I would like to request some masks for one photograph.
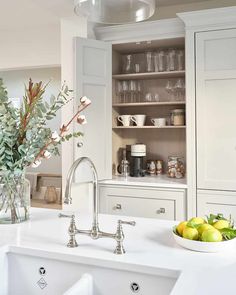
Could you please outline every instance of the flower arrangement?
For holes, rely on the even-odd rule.
[[[27,206],[24,206],[24,201],[21,197],[20,191],[24,192],[24,185],[20,185],[24,180],[24,176],[26,167],[38,167],[41,163],[42,159],[48,159],[53,155],[59,155],[58,147],[62,142],[70,140],[73,137],[78,137],[82,135],[81,132],[70,133],[69,130],[71,123],[76,120],[78,124],[85,124],[86,120],[85,116],[80,114],[92,103],[86,96],[81,98],[77,111],[69,121],[62,125],[59,131],[53,131],[47,126],[47,122],[53,119],[61,108],[73,99],[71,96],[71,91],[64,83],[57,96],[52,96],[49,103],[43,99],[47,85],[40,82],[34,84],[30,78],[27,88],[25,86],[25,93],[20,108],[15,108],[9,100],[6,88],[4,86],[2,79],[0,79],[0,185],[0,220],[1,218],[1,210],[10,210],[12,223],[19,222],[19,215],[17,209],[19,202],[24,209],[25,219],[27,219]]]

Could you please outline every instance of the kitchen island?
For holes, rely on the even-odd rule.
[[[196,294],[211,294],[212,286],[208,284],[207,276],[210,274],[227,273],[227,268],[231,269],[236,261],[236,248],[226,253],[205,253],[195,252],[179,247],[175,242],[172,236],[172,228],[177,221],[157,220],[153,219],[120,217],[107,215],[100,215],[100,228],[105,231],[115,233],[118,219],[137,221],[135,227],[124,226],[125,239],[124,244],[127,253],[123,255],[117,255],[113,254],[116,244],[113,239],[101,239],[93,241],[90,237],[80,235],[76,236],[79,247],[71,249],[67,247],[69,219],[58,219],[59,211],[55,210],[31,208],[31,219],[26,223],[11,225],[0,225],[0,295],[10,294],[19,295],[23,294],[20,288],[28,288],[23,295],[46,294],[54,295],[65,294],[92,294],[106,295],[110,292],[101,291],[96,284],[96,279],[99,286],[99,277],[95,275],[99,273],[107,290],[114,289],[112,295],[140,294],[144,295],[161,294],[181,295]],[[82,277],[75,272],[82,266],[82,272],[94,276],[95,289],[87,293],[79,292],[65,293],[66,289],[78,281]],[[226,284],[217,280],[215,284],[216,290],[214,294],[219,294],[223,292],[228,295],[236,293],[231,284]],[[90,228],[91,220],[85,216],[78,216],[76,220],[77,228],[86,229]],[[128,288],[123,285],[128,279]],[[156,281],[161,289],[157,291]],[[135,291],[135,287],[140,288],[139,293]],[[13,286],[19,286],[16,292]],[[23,287],[20,280],[24,281]],[[199,283],[204,281],[204,286]],[[63,285],[63,280],[67,281]]]

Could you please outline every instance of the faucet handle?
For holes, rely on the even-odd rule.
[[[74,217],[75,219],[75,215],[73,214],[69,215],[60,213],[58,215],[59,218],[73,218]]]
[[[75,216],[74,214],[70,215],[68,215],[60,213],[58,216],[60,217],[58,218],[71,218],[70,225],[68,229],[68,233],[70,238],[69,239],[69,243],[68,241],[67,247],[73,248],[78,247],[78,244],[75,238],[75,236],[78,232],[75,222]]]
[[[128,221],[118,220],[118,224],[120,225],[124,224],[134,226],[136,225],[136,222],[134,221]]]
[[[116,231],[115,238],[117,242],[117,245],[115,250],[114,253],[119,255],[121,254],[125,254],[125,250],[123,246],[124,234],[122,224],[134,226],[136,225],[136,222],[134,221],[128,221],[118,220],[117,233]]]

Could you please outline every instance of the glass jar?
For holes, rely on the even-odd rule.
[[[29,219],[30,199],[30,184],[28,180],[24,176],[18,177],[0,176],[0,224],[12,224],[19,223],[25,221]]]
[[[178,126],[184,126],[185,124],[185,110],[183,109],[176,109],[171,112],[171,125]]]
[[[155,176],[156,172],[156,165],[154,160],[151,160],[147,161],[147,173],[151,176]]]
[[[185,170],[183,162],[183,158],[176,156],[169,156],[168,159],[168,168],[167,173],[168,177],[173,178],[183,178],[185,175]]]
[[[163,161],[161,160],[157,160],[156,163],[156,173],[157,175],[161,175],[163,172]]]

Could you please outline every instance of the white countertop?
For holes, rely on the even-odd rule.
[[[107,267],[123,269],[134,271],[139,270],[150,273],[155,273],[159,269],[170,271],[179,271],[185,274],[186,279],[184,284],[183,278],[177,282],[176,287],[181,289],[185,284],[189,284],[194,279],[196,284],[196,278],[193,274],[190,280],[190,274],[197,272],[203,273],[207,272],[216,271],[220,268],[234,264],[236,261],[236,248],[226,253],[205,253],[195,252],[182,248],[176,244],[172,236],[172,227],[177,223],[174,221],[169,221],[140,218],[131,218],[125,217],[121,219],[128,220],[133,219],[137,222],[136,227],[124,226],[125,238],[124,245],[127,252],[125,255],[118,255],[112,254],[116,244],[113,239],[102,239],[94,241],[89,237],[78,235],[77,240],[79,247],[71,249],[66,247],[68,240],[68,236],[67,231],[69,223],[69,219],[58,219],[59,210],[37,209],[32,208],[31,220],[22,224],[10,225],[0,225],[0,248],[8,245],[26,248],[27,251],[34,250],[39,250],[50,253],[59,258],[61,255],[71,260],[91,264],[96,264],[103,265]],[[115,233],[117,222],[121,217],[106,215],[100,215],[100,229],[104,231]],[[81,216],[76,221],[79,229],[90,228],[91,222],[87,217]],[[187,292],[178,293],[177,288],[175,294],[181,295],[198,294],[193,292],[193,287]],[[210,295],[212,293],[197,293],[200,294],[206,294]],[[233,293],[224,293],[228,295]]]
[[[103,180],[99,182],[102,186],[104,184],[107,185],[114,185],[131,186],[135,186],[156,187],[165,188],[182,189],[186,189],[187,187],[186,178],[179,179],[171,178],[170,178],[165,175],[161,175],[159,176],[155,176],[135,177],[128,177],[126,180],[124,177],[120,176],[113,176],[113,178],[109,180]]]

